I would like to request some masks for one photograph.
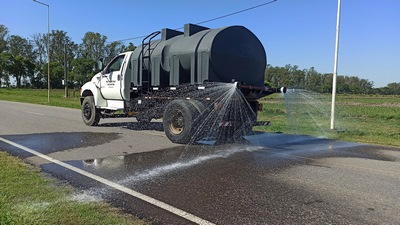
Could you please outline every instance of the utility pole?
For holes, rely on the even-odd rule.
[[[341,0],[338,0],[337,18],[336,29],[336,37],[335,50],[334,69],[333,77],[332,92],[332,96],[331,115],[331,120],[330,129],[333,130],[335,129],[334,123],[335,119],[335,109],[337,81],[337,77],[338,57],[339,40],[340,22],[340,16]]]
[[[66,55],[67,55],[66,48],[66,40],[64,40],[64,77],[65,93],[65,98],[69,97],[68,96],[68,90],[67,75],[67,70]]]
[[[48,103],[50,103],[50,55],[49,57],[50,53],[50,19],[49,14],[50,16],[49,9],[49,5],[36,0],[32,0],[35,2],[45,6],[48,8],[48,23],[47,40],[47,52],[48,76],[47,83],[48,81]]]

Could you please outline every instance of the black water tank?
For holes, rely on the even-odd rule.
[[[243,26],[232,26],[216,29],[211,29],[191,24],[186,24],[184,33],[166,29],[162,29],[162,39],[151,43],[152,52],[151,56],[152,66],[151,82],[152,86],[176,86],[182,83],[202,84],[204,81],[221,82],[230,82],[234,80],[243,82],[249,85],[263,86],[264,80],[264,73],[266,66],[266,56],[264,48],[260,41],[253,33]],[[135,51],[133,56],[138,63],[142,48],[140,45]]]

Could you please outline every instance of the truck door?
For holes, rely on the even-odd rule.
[[[122,78],[121,73],[125,56],[126,55],[122,54],[114,58],[107,66],[103,71],[101,78],[101,82],[100,89],[102,95],[105,99],[112,100],[121,100],[123,99],[121,95],[121,80]]]

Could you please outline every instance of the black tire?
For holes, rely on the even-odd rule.
[[[89,126],[94,126],[98,125],[100,118],[100,110],[95,108],[94,97],[92,96],[88,96],[86,97],[85,97],[82,103],[82,118],[85,124]]]
[[[197,128],[192,130],[191,139],[192,142],[196,142],[200,140],[206,136],[210,134],[209,123],[209,121],[207,121],[207,117],[208,117],[210,113],[209,112],[203,103],[197,100],[192,100],[193,99],[189,100],[189,102],[195,108],[192,108],[196,116],[196,117],[193,123],[194,123],[194,127]]]
[[[187,100],[174,100],[167,105],[164,111],[163,118],[163,125],[166,136],[174,143],[182,144],[186,144],[190,143],[195,126],[194,121],[198,117],[200,113],[198,109],[192,103]]]
[[[203,103],[197,100],[189,100],[189,101],[196,109],[199,113],[202,113],[206,108]]]

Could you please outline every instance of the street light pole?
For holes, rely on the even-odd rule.
[[[38,3],[47,7],[48,11],[48,23],[47,40],[47,55],[48,73],[48,103],[50,103],[50,56],[49,58],[50,50],[50,20],[49,15],[50,17],[49,8],[50,8],[49,5],[36,0],[32,0],[37,3]]]
[[[336,92],[337,80],[337,76],[338,56],[339,41],[340,21],[340,16],[341,0],[338,0],[337,18],[336,29],[336,37],[335,50],[334,69],[333,77],[332,90],[332,95],[331,114],[331,120],[330,129],[333,130],[334,130],[335,110]]]

